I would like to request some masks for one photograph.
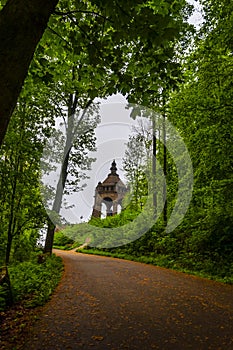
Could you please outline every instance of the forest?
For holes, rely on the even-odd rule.
[[[11,98],[8,92],[0,98],[2,109],[0,116],[3,139],[0,151],[0,216],[1,220],[0,235],[0,309],[21,301],[29,307],[43,304],[49,297],[58,282],[62,272],[62,261],[51,253],[54,245],[65,248],[76,247],[82,243],[77,237],[85,238],[102,228],[119,228],[136,220],[145,209],[150,196],[152,215],[156,216],[159,203],[145,176],[148,168],[153,169],[151,183],[159,186],[157,161],[161,165],[166,181],[161,193],[164,206],[154,224],[140,236],[119,246],[108,244],[104,247],[98,247],[98,241],[86,251],[93,253],[132,259],[207,277],[227,283],[233,283],[233,125],[232,121],[233,109],[233,49],[232,30],[233,4],[226,0],[205,0],[194,1],[194,6],[184,0],[110,1],[98,1],[61,0],[57,1],[47,1],[51,6],[47,14],[48,19],[28,53],[24,46],[12,46],[8,53],[9,66],[22,56],[28,56],[26,63],[9,70],[6,61],[0,59],[0,72],[9,72],[0,76],[0,87],[3,92],[5,76],[16,96]],[[132,186],[130,196],[126,197],[124,210],[116,216],[103,219],[94,219],[76,226],[69,226],[61,232],[55,233],[64,193],[68,195],[81,190],[81,183],[95,160],[87,155],[96,148],[95,129],[99,122],[98,106],[95,102],[97,98],[105,98],[118,93],[122,94],[130,104],[144,106],[162,117],[151,120],[152,138],[148,139],[143,130],[135,132],[129,139],[124,160],[124,169],[127,179]],[[168,131],[170,123],[178,131],[187,149],[192,166],[192,197],[184,217],[173,230],[166,229],[176,204],[178,187],[184,197],[187,189],[181,186],[190,174],[183,173],[181,181],[176,162],[186,163],[182,152],[176,155],[176,160],[169,145],[173,135]],[[41,161],[45,147],[49,143],[50,149],[57,145],[58,154],[53,154],[54,159],[61,159],[61,169],[56,190],[45,188],[46,196],[41,198]],[[11,0],[0,2],[0,37],[9,40],[11,31],[3,28],[12,27],[14,10]],[[198,26],[189,23],[189,19],[197,4],[202,16],[202,23]],[[57,121],[61,119],[66,133],[60,134],[56,128]],[[53,168],[52,159],[42,164],[45,172]],[[52,215],[45,208],[45,198],[52,206]],[[46,232],[45,244],[41,247],[40,240],[42,232]],[[30,41],[26,35],[19,38],[29,46]],[[0,45],[0,58],[4,55],[4,45]],[[25,9],[19,0],[19,13]],[[32,16],[30,6],[25,15]],[[33,12],[41,10],[35,5]],[[145,111],[144,118],[151,118]],[[129,235],[135,229],[132,224]],[[9,22],[4,22],[4,15]],[[134,110],[134,117],[139,112]]]

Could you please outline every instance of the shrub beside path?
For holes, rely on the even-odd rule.
[[[41,309],[38,320],[34,322],[29,331],[23,347],[24,350],[32,350],[95,349],[99,350],[108,349],[114,350],[119,349],[141,350],[158,349],[165,350],[169,349],[176,350],[188,349],[203,350],[211,349],[216,350],[228,350],[233,349],[233,286],[226,285],[158,267],[117,259],[71,252],[55,251],[56,254],[62,257],[65,265],[65,271],[61,282],[50,301]]]

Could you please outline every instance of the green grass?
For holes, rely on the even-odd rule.
[[[54,244],[53,247],[54,249],[65,250],[71,250],[76,248],[80,246],[81,244],[78,242],[76,242],[72,244],[58,245]]]
[[[53,248],[55,249],[66,250],[70,250],[76,248],[81,245],[79,242],[76,242],[71,238],[66,235],[61,231],[57,232],[55,232],[53,244]]]

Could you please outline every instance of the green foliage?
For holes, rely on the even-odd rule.
[[[132,210],[132,206],[130,203],[130,205],[122,210],[118,215],[110,216],[107,217],[103,219],[97,218],[92,218],[89,222],[89,224],[94,226],[106,228],[117,227],[123,226],[133,221],[137,216],[140,212],[140,210],[135,207],[134,206],[134,210]]]
[[[173,234],[180,257],[176,259],[180,265],[199,272],[218,276],[223,280],[232,281],[233,247],[232,242],[233,220],[233,198],[231,189],[233,181],[232,173],[233,159],[233,145],[231,137],[233,133],[232,124],[232,98],[233,94],[231,78],[231,72],[233,63],[229,40],[225,41],[229,33],[226,23],[228,15],[221,22],[220,18],[228,6],[231,14],[233,9],[231,3],[207,1],[205,7],[207,21],[201,31],[202,36],[197,48],[186,61],[185,69],[186,75],[186,83],[180,86],[180,91],[173,94],[169,104],[169,118],[179,130],[189,150],[194,169],[194,192],[189,211],[180,226]],[[214,10],[221,6],[221,12]]]
[[[87,239],[91,238],[93,233],[92,227],[89,224],[85,223],[81,223],[76,225],[71,225],[67,226],[64,230],[61,231],[63,235],[67,236],[75,242],[75,246],[77,244],[84,244],[86,240]]]
[[[37,243],[39,236],[38,230],[36,229],[28,230],[15,239],[13,243],[12,260],[14,263],[26,261],[30,260],[35,254],[35,251],[36,253],[38,249],[37,247]]]
[[[74,244],[74,240],[64,234],[63,232],[59,231],[60,232],[55,232],[54,237],[53,245],[55,249],[56,248],[60,247],[62,249],[66,249],[70,247]]]
[[[126,146],[127,146],[123,160],[123,167],[127,180],[127,184],[130,189],[130,193],[126,196],[125,201],[125,205],[129,202],[128,206],[133,207],[134,205],[134,211],[136,210],[141,211],[145,204],[148,194],[148,187],[150,187],[151,170],[152,148],[152,128],[151,121],[145,118],[139,119],[139,121],[137,126],[133,128],[133,135],[130,136]],[[136,115],[137,111],[136,112],[134,108],[131,113],[131,118],[135,111]]]
[[[45,220],[45,211],[42,204],[40,196],[39,179],[39,163],[42,150],[43,134],[39,129],[35,123],[36,115],[32,118],[30,107],[25,105],[23,97],[19,103],[11,120],[6,137],[0,151],[0,182],[2,190],[0,196],[1,239],[0,244],[3,255],[0,257],[8,264],[12,250],[19,256],[20,244],[25,247],[25,257],[30,249],[29,248],[33,249],[39,236],[39,229],[42,227]]]
[[[23,301],[26,307],[34,307],[38,305],[43,305],[49,298],[54,289],[57,285],[60,280],[62,272],[63,267],[62,262],[60,258],[53,255],[50,257],[46,257],[44,262],[38,264],[38,259],[37,257],[33,260],[20,263],[9,267],[9,272],[11,281],[13,296],[15,302]]]

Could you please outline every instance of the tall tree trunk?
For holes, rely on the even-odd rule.
[[[9,265],[10,257],[11,250],[13,238],[12,231],[11,233],[10,229],[8,229],[8,233],[7,244],[6,248],[5,263],[7,267]]]
[[[48,220],[48,225],[46,239],[44,249],[44,253],[47,254],[47,252],[50,256],[52,254],[52,250],[54,237],[55,229],[56,227],[53,222],[49,219]]]
[[[154,114],[153,117],[152,123],[153,131],[153,150],[152,167],[152,171],[153,191],[153,202],[154,212],[154,216],[156,219],[157,209],[157,201],[156,184],[156,150],[157,144],[156,146],[157,141],[156,134],[156,119],[155,121],[156,116]]]
[[[53,204],[52,211],[59,214],[61,207],[63,194],[68,173],[67,171],[68,167],[70,154],[73,143],[74,136],[75,132],[75,128],[74,124],[75,114],[77,106],[77,95],[70,94],[69,98],[68,113],[68,123],[66,133],[66,141],[64,149],[62,162],[61,169],[57,186],[56,191],[55,198]],[[56,227],[49,218],[46,238],[44,250],[44,253],[52,254],[52,249],[55,229]]]
[[[164,183],[163,192],[163,197],[164,205],[163,216],[165,228],[167,225],[167,186],[166,182],[167,180],[167,157],[166,138],[166,116],[164,112],[163,117],[163,171],[165,179]]]
[[[14,176],[13,181],[12,191],[11,198],[10,206],[9,219],[8,225],[7,240],[6,252],[5,261],[6,266],[8,266],[10,260],[10,256],[12,244],[14,233],[14,227],[15,227],[14,223],[15,215],[15,203],[16,199],[17,181],[17,176]],[[17,170],[19,166],[19,159],[18,157],[17,166]]]
[[[6,132],[9,121],[14,109],[26,76],[37,45],[41,38],[46,28],[50,16],[54,10],[58,0],[9,0],[0,13],[0,100],[0,145],[1,145]]]
[[[52,211],[58,214],[59,214],[61,207],[63,194],[67,177],[68,174],[67,170],[69,162],[69,158],[73,140],[73,137],[71,140],[67,134],[65,149],[64,148],[63,160],[61,169],[59,179],[56,190],[55,198],[53,204]],[[50,219],[49,219],[46,238],[44,250],[44,253],[48,253],[50,254],[52,253],[52,249],[54,236],[56,225],[52,223]]]
[[[94,100],[89,100],[79,120],[75,124],[75,115],[77,108],[78,103],[78,99],[77,92],[69,96],[67,123],[66,136],[66,141],[64,149],[61,169],[57,186],[56,191],[55,198],[53,204],[52,211],[59,214],[61,207],[63,194],[68,174],[67,168],[68,169],[70,154],[73,144],[74,138],[79,126],[84,118],[87,111],[93,101]],[[44,253],[48,253],[51,254],[52,252],[54,233],[56,226],[51,224],[51,220],[48,224],[46,240],[44,249]]]

